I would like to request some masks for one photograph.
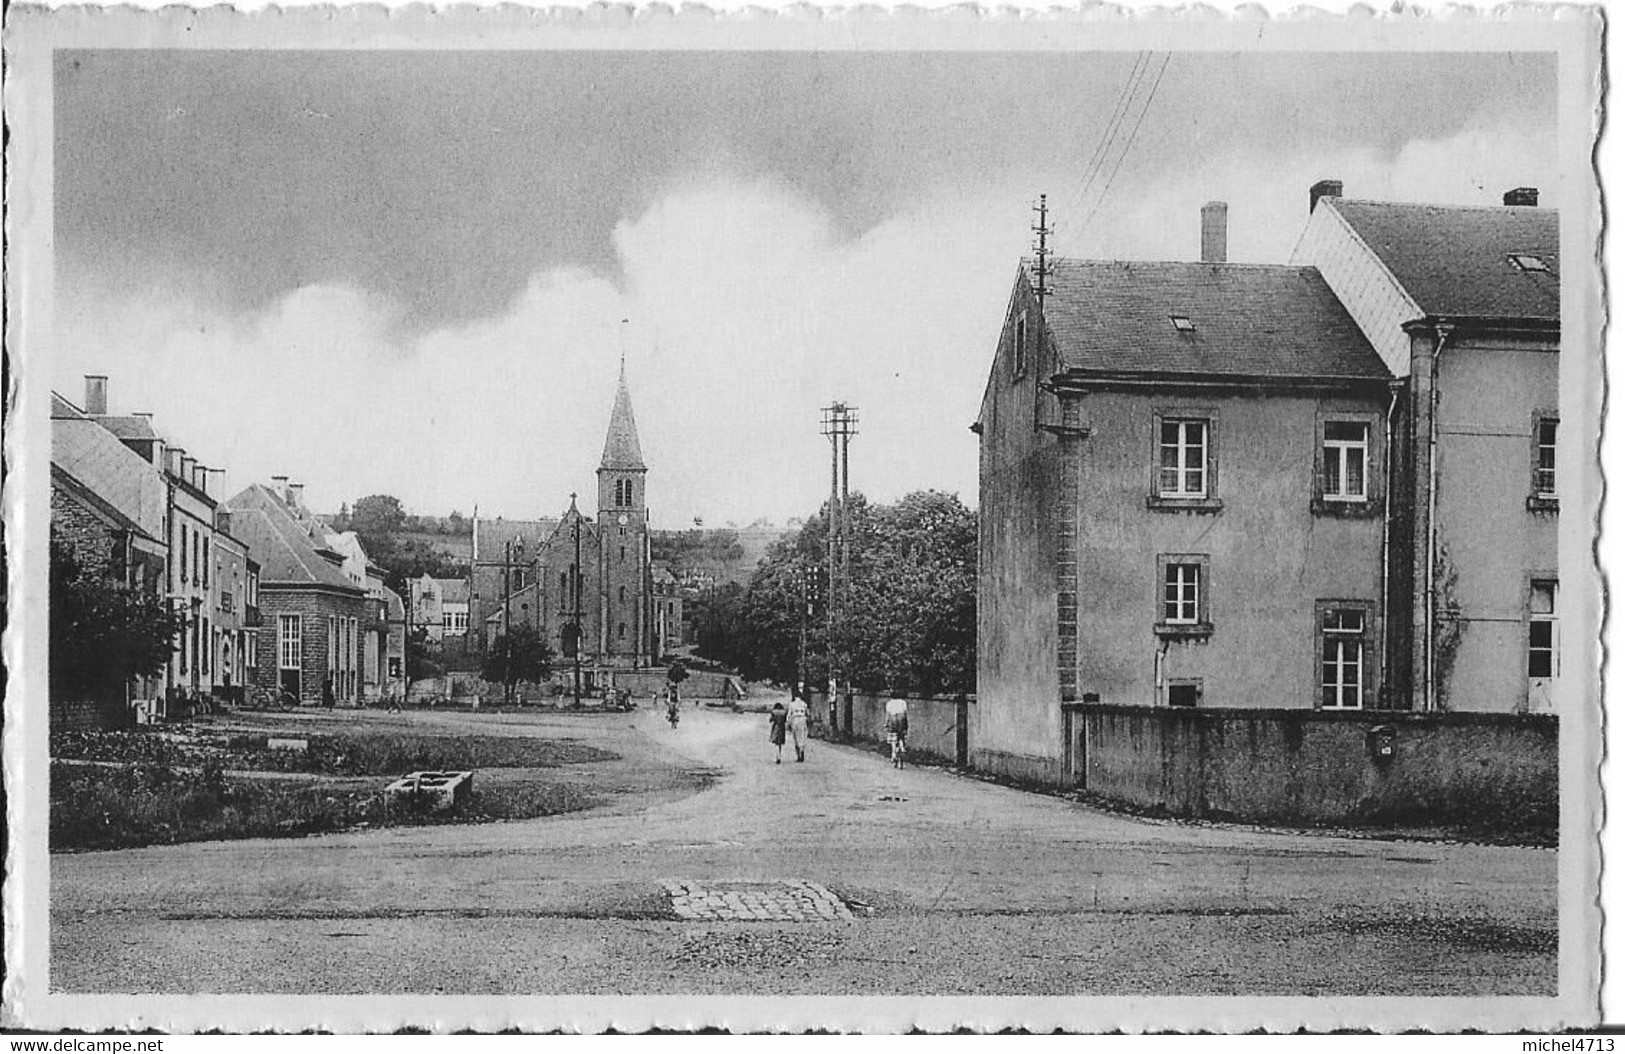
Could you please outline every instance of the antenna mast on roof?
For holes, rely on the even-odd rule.
[[[1032,207],[1038,216],[1038,223],[1031,229],[1037,234],[1033,249],[1036,262],[1036,296],[1041,313],[1049,291],[1047,280],[1051,272],[1049,258],[1053,252],[1049,247],[1048,237],[1055,232],[1048,224],[1047,194],[1041,194],[1037,205]]]

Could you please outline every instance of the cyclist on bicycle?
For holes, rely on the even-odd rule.
[[[906,699],[895,696],[886,703],[886,728],[888,744],[890,746],[893,766],[900,769],[906,752],[906,741],[908,730],[908,707]]]

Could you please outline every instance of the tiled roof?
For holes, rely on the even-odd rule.
[[[58,487],[78,501],[112,523],[118,528],[153,541],[161,541],[144,531],[138,524],[54,462],[51,467],[53,487]]]
[[[251,554],[261,564],[261,583],[271,585],[318,585],[363,594],[365,590],[351,582],[340,569],[322,556],[307,527],[299,522],[282,501],[263,485],[253,484],[226,503],[233,513],[232,532],[246,543]]]
[[[467,603],[469,599],[469,584],[466,579],[456,578],[438,578],[434,579],[440,590],[442,603]]]
[[[1303,267],[1176,262],[1154,263],[1060,259],[1053,261],[1045,317],[1059,350],[1061,368],[1088,371],[1291,378],[1387,378],[1391,375],[1315,268]],[[1176,328],[1175,319],[1189,319],[1189,331]]]
[[[97,415],[92,418],[121,440],[154,440],[159,438],[147,417],[135,415],[129,416]]]
[[[478,521],[479,561],[502,561],[504,544],[512,540],[522,539],[528,552],[533,553],[556,529],[558,521],[553,519],[529,520],[487,519],[482,518]]]
[[[612,414],[601,461],[600,469],[625,470],[642,470],[646,468],[642,455],[623,364]]]
[[[1528,207],[1471,207],[1407,204],[1331,198],[1320,203],[1334,207],[1427,315],[1553,321],[1559,319],[1559,214],[1556,210]],[[1512,261],[1512,255],[1538,256],[1547,270],[1526,270]]]
[[[165,538],[165,519],[168,500],[167,486],[156,468],[131,450],[93,420],[81,417],[59,416],[52,419],[52,462],[136,524],[148,535],[160,539]]]

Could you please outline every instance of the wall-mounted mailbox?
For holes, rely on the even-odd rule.
[[[1397,732],[1393,725],[1379,725],[1368,730],[1367,739],[1368,751],[1372,759],[1380,763],[1392,760],[1395,755]]]

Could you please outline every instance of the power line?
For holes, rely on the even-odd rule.
[[[1109,152],[1111,143],[1115,140],[1131,99],[1143,80],[1145,69],[1148,68],[1150,52],[1142,50],[1138,55],[1110,116],[1085,166],[1078,185],[1064,205],[1066,214],[1076,214],[1077,207],[1086,200],[1089,187],[1098,176],[1101,164]]]
[[[1106,199],[1118,172],[1131,149],[1141,125],[1154,99],[1171,58],[1170,52],[1165,57],[1121,153],[1096,202],[1077,229],[1080,234],[1086,229]]]

